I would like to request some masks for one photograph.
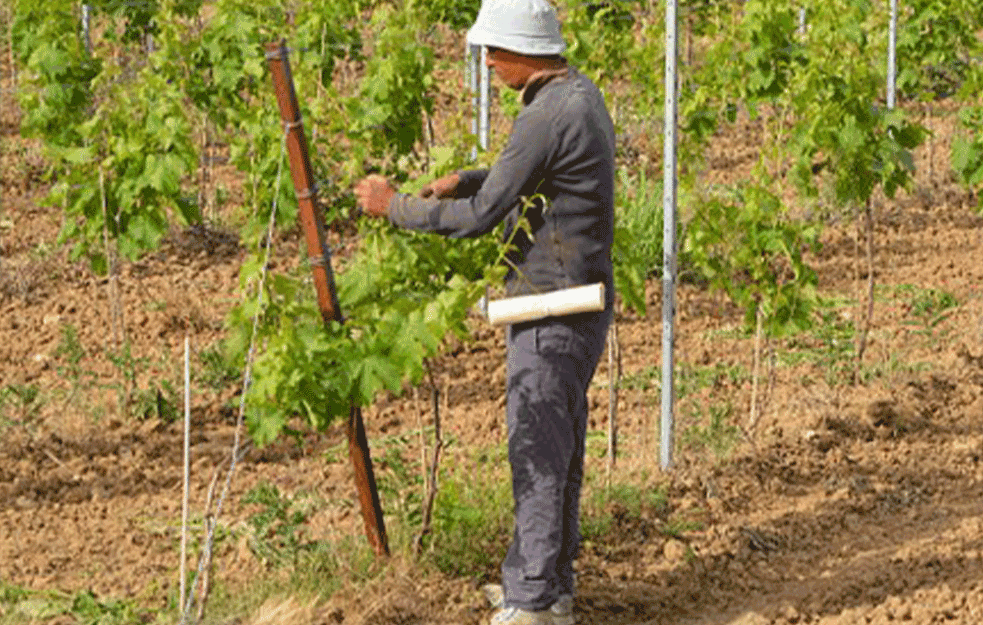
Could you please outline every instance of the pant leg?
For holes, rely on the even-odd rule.
[[[508,335],[508,375],[507,404],[509,458],[512,471],[515,523],[513,541],[502,567],[505,604],[531,610],[543,610],[554,602],[559,594],[572,591],[572,564],[579,546],[579,497],[582,480],[587,414],[586,390],[602,352],[609,314],[598,314],[555,319],[511,326]]]
[[[587,375],[581,380],[583,391],[577,396],[578,401],[573,410],[575,421],[579,425],[576,446],[567,475],[567,486],[565,492],[563,541],[557,565],[558,587],[560,594],[574,594],[575,584],[573,564],[579,552],[581,540],[580,527],[580,498],[583,480],[587,422],[588,418],[588,401],[586,392],[606,344],[606,338],[612,314],[609,310],[594,318],[581,319],[576,317],[572,328],[585,340],[588,351],[587,361],[581,375]]]

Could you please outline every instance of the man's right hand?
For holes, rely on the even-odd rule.
[[[456,197],[457,188],[460,183],[460,177],[457,173],[453,173],[436,180],[424,186],[418,193],[419,197],[424,198],[446,199]]]

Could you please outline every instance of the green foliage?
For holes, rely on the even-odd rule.
[[[982,47],[977,31],[983,15],[979,3],[974,0],[916,0],[901,4],[896,55],[900,61],[897,79],[897,91],[904,96],[931,99],[950,96],[961,88],[973,64],[977,62]]]
[[[623,537],[619,530],[625,526],[630,527],[652,517],[661,518],[668,514],[669,508],[665,486],[650,486],[643,483],[620,481],[605,485],[592,484],[585,488],[585,492],[582,498],[581,533],[584,540],[590,544],[602,544],[610,540],[618,541]]]
[[[425,18],[423,23],[443,23],[457,30],[468,29],[473,23],[481,6],[481,0],[411,0],[405,5],[412,10],[419,10]]]
[[[805,51],[795,35],[798,22],[798,9],[792,5],[753,0],[746,4],[741,19],[732,36],[721,38],[708,55],[708,61],[701,69],[705,73],[723,69],[726,74],[712,82],[725,85],[728,89],[724,93],[725,98],[744,102],[753,109],[760,102],[778,97],[788,88],[795,74],[807,64]]]
[[[824,302],[817,312],[819,317],[811,332],[790,337],[786,345],[787,351],[784,357],[791,365],[803,360],[811,363],[822,371],[825,382],[832,387],[848,383],[854,379],[856,368],[856,329],[854,321],[839,311],[834,302]]]
[[[626,304],[640,314],[645,314],[645,282],[650,275],[659,271],[663,262],[663,234],[662,185],[651,183],[643,171],[633,178],[622,169],[620,184],[617,189],[615,212],[615,232],[612,253],[615,288]]]
[[[906,319],[902,322],[908,325],[917,326],[920,333],[931,334],[937,327],[951,316],[954,308],[958,307],[959,303],[954,295],[943,290],[928,288],[919,288],[909,284],[903,284],[896,287],[896,293],[903,297]]]
[[[810,8],[807,33],[797,36],[797,7],[756,0],[747,3],[739,20],[735,20],[729,32],[710,47],[691,96],[684,95],[681,107],[684,128],[700,142],[705,141],[723,120],[732,121],[742,107],[754,116],[766,104],[774,113],[771,123],[779,163],[789,158],[788,177],[807,195],[817,195],[821,184],[828,184],[838,205],[863,205],[878,187],[891,198],[899,188],[909,187],[914,168],[911,150],[922,143],[927,133],[900,109],[890,110],[877,105],[885,90],[883,64],[872,60],[884,58],[883,40],[872,35],[886,30],[867,0],[839,0]]]
[[[712,36],[720,32],[723,27],[723,23],[739,5],[731,0],[681,0],[678,4],[681,24],[687,21],[695,36]]]
[[[225,388],[241,379],[240,364],[231,360],[220,345],[202,350],[198,353],[199,366],[192,369],[193,380],[216,390],[220,390]]]
[[[812,324],[812,312],[817,303],[816,274],[806,263],[803,257],[804,250],[816,245],[818,233],[815,226],[790,220],[780,199],[761,185],[747,184],[734,189],[731,197],[719,197],[706,200],[698,206],[684,243],[694,265],[712,286],[726,292],[733,301],[744,308],[747,327],[754,328],[759,309],[763,316],[766,333],[770,336],[782,336],[806,329]]]
[[[738,387],[750,379],[750,374],[744,367],[723,362],[717,362],[707,366],[696,366],[679,363],[677,375],[678,384],[676,391],[679,398],[681,399],[694,394],[703,389],[714,389],[724,386]]]
[[[43,405],[43,400],[40,393],[40,388],[35,384],[11,384],[0,388],[0,426],[17,425],[25,425],[35,418]]]
[[[288,565],[298,565],[302,553],[309,553],[315,549],[315,542],[308,538],[305,524],[310,516],[312,501],[285,495],[274,485],[262,482],[243,496],[242,503],[246,505],[256,505],[260,507],[259,511],[249,516],[247,522],[251,530],[249,545],[254,554],[269,567],[277,567]]]
[[[390,529],[390,543],[407,549],[411,541],[411,535],[418,530],[422,519],[423,476],[419,466],[412,464],[405,459],[409,453],[413,432],[384,439],[376,446],[378,461],[378,482],[379,492],[389,519],[394,519],[398,526]]]
[[[696,68],[692,78],[686,78],[689,88],[682,90],[680,100],[680,124],[684,132],[684,142],[692,141],[699,146],[705,145],[722,121],[733,123],[740,106],[755,114],[762,103],[774,101],[785,93],[797,72],[807,65],[806,51],[795,35],[798,20],[797,9],[793,6],[761,1],[751,1],[746,4],[739,20],[730,25],[730,31],[716,39],[707,51],[705,61]]]
[[[828,175],[835,199],[841,205],[862,205],[868,201],[875,188],[880,188],[889,197],[893,197],[898,189],[909,187],[914,168],[911,150],[922,143],[926,135],[924,128],[910,121],[901,109],[890,110],[876,105],[884,90],[882,65],[871,63],[870,58],[883,58],[883,52],[871,39],[865,27],[871,5],[863,0],[841,0],[836,8],[828,7],[829,17],[810,26],[807,39],[808,65],[794,77],[786,99],[797,123],[791,134],[789,152],[794,164],[790,176],[805,193],[816,194],[818,174]]]
[[[740,429],[732,423],[733,411],[731,404],[714,404],[709,405],[705,423],[694,423],[684,428],[680,435],[679,442],[682,447],[693,451],[709,450],[717,458],[722,460],[739,441]],[[695,411],[690,417],[700,420],[700,414]]]
[[[628,59],[634,44],[633,32],[634,18],[632,8],[638,4],[637,0],[606,0],[599,2],[583,2],[579,0],[566,0],[562,14],[563,27],[569,46],[565,54],[569,61],[602,86],[620,74]]]
[[[434,509],[433,532],[430,542],[435,546],[432,557],[439,570],[449,575],[473,575],[477,572],[491,572],[502,560],[511,534],[513,505],[510,482],[506,471],[495,471],[495,466],[483,467],[478,465],[474,474],[465,470],[443,473]],[[482,475],[481,479],[475,480],[473,475]]]
[[[952,167],[961,182],[972,191],[977,191],[983,184],[983,105],[963,108],[959,113],[960,120],[964,133],[955,136],[952,141],[951,150],[951,161]],[[979,207],[983,210],[983,201],[979,201]]]
[[[78,329],[72,324],[66,324],[61,327],[61,338],[52,356],[57,359],[64,361],[66,368],[63,374],[72,377],[77,377],[81,373],[80,368],[80,364],[85,355],[85,351],[78,336]]]
[[[15,6],[12,30],[15,56],[22,69],[17,96],[23,114],[21,130],[26,137],[43,137],[46,145],[54,149],[79,146],[81,139],[77,126],[86,119],[93,100],[92,80],[101,72],[102,61],[87,56],[78,28],[77,4],[66,0],[57,0],[41,3],[18,0]]]
[[[435,355],[449,332],[467,338],[467,313],[485,291],[485,285],[502,279],[504,248],[489,238],[456,242],[432,235],[398,232],[388,225],[366,224],[360,252],[337,278],[337,292],[346,323],[324,325],[304,282],[288,275],[273,275],[266,283],[266,306],[260,318],[257,340],[266,346],[254,363],[255,382],[248,391],[249,429],[258,442],[269,442],[283,430],[290,415],[301,415],[312,428],[324,429],[334,417],[347,415],[352,404],[367,405],[383,389],[399,395],[405,382],[416,383],[422,378],[424,359]],[[258,302],[250,298],[230,315],[230,340],[233,354],[245,355]],[[243,267],[244,288],[259,274],[260,263],[256,262]]]
[[[80,39],[72,3],[54,2],[19,6],[15,26],[18,55],[27,68],[26,86],[19,90],[20,104],[27,113],[22,123],[25,134],[44,139],[51,170],[60,174],[47,201],[66,207],[66,217],[60,240],[74,242],[73,257],[87,256],[96,271],[106,272],[108,264],[104,237],[108,234],[124,257],[131,258],[156,247],[167,228],[171,209],[186,221],[196,217],[195,209],[185,198],[180,186],[183,177],[196,166],[197,158],[186,119],[182,94],[150,65],[135,70],[88,55]]]
[[[339,59],[358,56],[362,41],[353,24],[356,15],[353,3],[336,0],[321,0],[296,7],[276,1],[251,3],[240,0],[219,0],[213,17],[207,20],[200,34],[194,31],[194,25],[174,18],[165,21],[158,38],[161,48],[159,55],[168,59],[164,70],[194,104],[199,118],[204,116],[228,145],[230,163],[244,173],[250,235],[247,240],[258,239],[275,201],[277,206],[277,224],[292,225],[296,223],[297,207],[295,195],[289,183],[278,187],[274,183],[282,162],[280,158],[283,130],[265,56],[267,45],[282,38],[289,43],[289,61],[297,94],[319,94],[323,97],[299,97],[303,117],[310,127],[324,119],[330,106],[340,107],[331,87],[331,76]]]
[[[73,242],[72,258],[87,257],[97,272],[105,273],[109,266],[103,237],[107,233],[122,256],[131,260],[156,248],[168,231],[172,210],[184,224],[198,219],[197,207],[185,195],[181,185],[184,176],[195,169],[197,162],[196,150],[185,113],[183,95],[149,66],[139,72],[133,81],[106,71],[93,84],[101,93],[92,117],[79,127],[82,141],[80,145],[58,151],[54,156],[66,172],[52,190],[50,199],[65,206],[65,222],[59,237],[59,242]]]
[[[298,87],[326,90],[338,59],[359,53],[360,39],[354,26],[355,6],[339,0],[320,0],[298,8],[272,0],[260,3],[220,0],[206,19],[199,21],[200,0],[133,3],[108,0],[94,3],[93,31],[100,34],[90,57],[80,36],[77,5],[60,0],[43,4],[18,3],[14,30],[18,60],[26,68],[18,96],[24,112],[23,131],[44,140],[52,172],[59,176],[48,201],[67,208],[61,240],[73,242],[73,257],[86,256],[99,273],[108,270],[107,253],[132,258],[156,247],[172,223],[195,221],[200,215],[185,184],[200,162],[199,146],[204,124],[229,145],[230,161],[246,174],[246,190],[256,222],[264,223],[272,205],[271,179],[275,177],[282,134],[265,58],[265,45],[283,36],[291,37],[291,59]],[[279,198],[281,224],[296,222],[296,202],[287,184]],[[306,117],[324,118],[327,98],[304,100]],[[154,35],[153,53],[143,45],[146,35]]]
[[[182,407],[184,401],[178,391],[169,380],[160,380],[159,382],[150,384],[147,388],[135,390],[130,399],[129,411],[134,417],[142,419],[157,418],[166,423],[175,421],[183,415]]]
[[[137,625],[154,620],[155,615],[152,611],[138,607],[134,601],[98,598],[91,590],[81,591],[75,594],[70,594],[56,591],[40,591],[25,589],[0,582],[0,612],[5,623],[36,623],[42,621],[63,620],[67,618],[80,625]]]
[[[409,153],[423,134],[422,112],[432,113],[433,103],[429,90],[432,83],[433,52],[419,40],[418,27],[420,16],[409,9],[391,10],[387,7],[381,7],[373,13],[373,25],[377,35],[372,42],[372,54],[367,60],[366,75],[358,95],[346,101],[350,126],[349,135],[358,140],[356,154],[378,158],[388,154],[397,156]],[[368,154],[360,153],[367,148]]]

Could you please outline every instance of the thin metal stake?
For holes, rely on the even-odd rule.
[[[481,46],[480,65],[480,103],[479,132],[479,144],[482,150],[488,150],[489,146],[490,120],[490,71],[486,63],[487,57],[487,46]]]
[[[92,48],[90,32],[91,14],[91,6],[88,4],[83,4],[81,8],[82,12],[81,16],[83,36],[87,56],[92,56]]]
[[[468,83],[471,95],[471,105],[472,109],[471,122],[471,134],[477,137],[479,134],[479,112],[480,102],[479,91],[480,71],[479,66],[481,58],[480,55],[480,46],[476,46],[466,43],[465,81]],[[472,148],[471,157],[471,161],[476,161],[478,154],[478,146],[476,145]]]
[[[182,514],[180,556],[180,575],[181,623],[185,625],[188,621],[187,598],[187,543],[189,508],[190,476],[190,366],[189,362],[190,340],[187,334],[185,338],[184,365],[185,405],[184,418],[184,446]]]
[[[674,330],[676,269],[677,165],[677,139],[676,135],[677,115],[677,57],[678,49],[677,26],[677,0],[667,0],[666,5],[665,103],[664,124],[664,190],[663,205],[664,217],[662,362],[662,408],[660,429],[661,465],[663,470],[671,469],[674,441]]]
[[[888,109],[894,109],[896,101],[896,78],[897,74],[896,57],[897,35],[898,7],[897,0],[890,0],[890,23],[888,52],[887,85],[887,105]]]

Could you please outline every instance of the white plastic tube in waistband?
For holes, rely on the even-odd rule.
[[[569,288],[541,294],[518,296],[487,302],[487,318],[492,325],[501,325],[536,320],[552,316],[562,316],[579,313],[603,311],[605,306],[604,283],[597,283],[589,285]]]

